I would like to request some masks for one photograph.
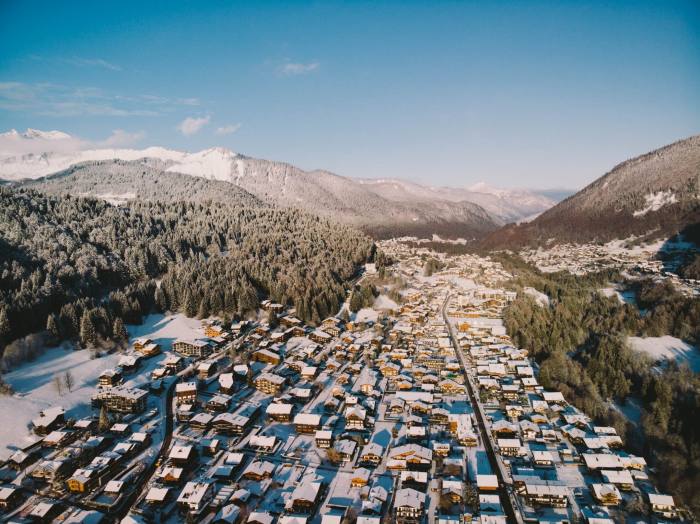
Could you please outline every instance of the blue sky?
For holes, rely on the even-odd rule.
[[[627,158],[700,131],[700,1],[526,2],[311,2],[40,2],[0,0],[0,128],[60,129],[91,141],[138,147],[159,145],[192,151],[219,145],[252,156],[287,161],[306,169],[320,168],[355,177],[400,177],[424,183],[465,186],[482,180],[496,186],[547,187],[580,187]]]

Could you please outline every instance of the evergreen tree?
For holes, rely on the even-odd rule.
[[[0,345],[8,342],[10,338],[11,332],[11,327],[6,308],[2,307],[0,310]]]
[[[102,405],[100,411],[99,419],[98,424],[98,428],[100,432],[106,432],[111,426],[111,421],[109,416],[108,411],[105,405]]]
[[[80,341],[83,347],[95,346],[98,343],[97,334],[92,317],[89,310],[85,310],[81,318],[80,327]]]
[[[124,342],[128,341],[128,333],[121,317],[117,317],[114,321],[112,329],[113,335],[114,340],[118,342]]]
[[[61,340],[61,333],[58,325],[58,321],[56,315],[52,313],[47,317],[46,330],[48,332],[49,338],[51,343],[56,343]]]

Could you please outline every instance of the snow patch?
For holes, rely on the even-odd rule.
[[[636,217],[643,216],[652,211],[657,211],[666,205],[669,205],[677,202],[677,196],[670,190],[666,191],[661,191],[654,193],[645,196],[646,206],[640,210],[635,211],[632,215]]]
[[[632,349],[647,354],[656,361],[663,360],[674,360],[681,364],[686,363],[694,372],[700,372],[700,351],[695,347],[675,337],[667,335],[659,337],[629,337],[628,340]]]
[[[550,301],[549,296],[531,287],[525,287],[523,290],[525,294],[526,294],[534,298],[537,304],[542,307],[547,307],[550,305]]]

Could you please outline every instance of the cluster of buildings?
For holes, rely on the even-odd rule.
[[[60,407],[45,410],[34,422],[37,443],[17,452],[1,470],[0,511],[13,522],[108,522],[123,518],[135,523],[188,522],[275,524],[440,524],[530,522],[585,522],[596,524],[621,521],[627,502],[640,497],[652,518],[663,520],[677,517],[673,498],[655,491],[642,458],[625,453],[622,440],[613,428],[599,427],[565,401],[561,393],[543,390],[526,350],[514,346],[503,328],[502,311],[517,294],[503,288],[510,276],[493,260],[472,256],[449,257],[391,241],[381,247],[398,262],[386,272],[365,274],[380,292],[401,296],[392,307],[373,315],[342,312],[313,326],[306,325],[290,307],[264,300],[258,319],[226,325],[207,321],[192,340],[175,340],[167,347],[147,338],[136,340],[122,363],[100,375],[93,401],[93,416],[71,421]],[[423,275],[426,257],[438,258],[442,268],[431,276]]]

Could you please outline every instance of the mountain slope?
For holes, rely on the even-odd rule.
[[[72,166],[64,171],[42,178],[16,183],[17,185],[55,195],[89,196],[103,199],[113,203],[122,203],[132,200],[158,201],[171,202],[175,201],[233,203],[250,207],[264,206],[261,200],[234,184],[177,173],[165,173],[166,164],[160,160],[148,159],[130,161],[110,160],[86,162]]]
[[[486,248],[503,248],[542,244],[548,242],[603,242],[615,239],[623,239],[632,235],[653,238],[669,237],[700,220],[700,135],[682,140],[619,164],[608,173],[574,195],[561,202],[532,221],[524,224],[507,226],[487,236],[480,244]]]
[[[0,135],[0,179],[11,180],[33,179],[65,171],[77,164],[114,160],[135,161],[145,158],[161,162],[157,167],[164,173],[178,173],[231,183],[266,202],[285,207],[298,207],[316,214],[360,227],[378,236],[414,234],[425,237],[435,233],[448,236],[469,238],[480,237],[505,223],[541,212],[554,203],[551,199],[525,191],[471,191],[466,189],[436,188],[396,180],[388,181],[358,180],[339,176],[323,170],[305,171],[286,163],[250,158],[222,148],[214,148],[194,153],[189,153],[153,147],[142,150],[128,149],[85,149],[86,144],[65,133],[28,131],[21,134],[15,131]],[[103,194],[117,193],[108,187],[106,178],[102,177],[100,183]],[[115,172],[118,164],[111,167],[95,168]],[[67,190],[68,180],[63,180],[62,187]],[[23,152],[14,155],[11,150]]]

